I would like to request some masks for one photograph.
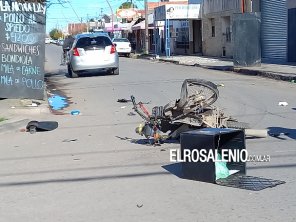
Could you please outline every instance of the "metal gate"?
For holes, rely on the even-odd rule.
[[[261,0],[261,17],[262,21],[261,32],[262,56],[263,60],[274,61],[286,61],[287,59],[287,17],[288,10],[286,4],[286,0]]]

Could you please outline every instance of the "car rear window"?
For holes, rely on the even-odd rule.
[[[129,40],[127,39],[114,39],[113,42],[129,42]]]
[[[97,36],[99,37],[83,37],[77,40],[76,47],[79,48],[89,49],[90,48],[105,48],[107,46],[113,45],[112,44],[111,40],[107,37],[101,36]]]

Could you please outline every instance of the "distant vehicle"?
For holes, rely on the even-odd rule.
[[[127,56],[128,57],[130,56],[131,50],[132,50],[130,41],[128,39],[124,38],[115,38],[111,41],[116,45],[116,49],[118,53],[118,54],[122,54]]]
[[[99,33],[107,33],[102,29],[93,29],[92,32]]]
[[[57,42],[57,45],[62,46],[63,46],[64,40],[63,39],[59,39]]]
[[[51,43],[51,39],[49,38],[45,38],[45,44],[50,44]]]
[[[68,55],[68,72],[70,77],[74,78],[84,74],[97,72],[98,71],[106,71],[110,74],[119,75],[119,58],[114,44],[112,44],[112,40],[109,37],[102,33],[91,33],[87,34],[80,34],[75,36],[75,39],[71,49],[69,50]]]

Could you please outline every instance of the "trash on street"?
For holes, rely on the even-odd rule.
[[[73,110],[69,113],[71,113],[71,115],[79,115],[80,113],[80,111],[78,110]]]
[[[127,103],[132,101],[129,99],[118,99],[117,102],[122,103]]]
[[[281,102],[280,101],[278,105],[281,106],[288,106],[288,103],[284,101]]]
[[[27,124],[26,129],[26,131],[31,133],[32,134],[37,133],[35,132],[46,131],[51,131],[56,129],[57,127],[58,129],[58,122],[54,121],[31,121]]]

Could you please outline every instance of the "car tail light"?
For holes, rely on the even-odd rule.
[[[73,51],[73,56],[80,56],[79,52],[77,48],[74,48]]]
[[[116,52],[116,46],[115,45],[111,45],[110,55],[111,54],[112,54]]]

